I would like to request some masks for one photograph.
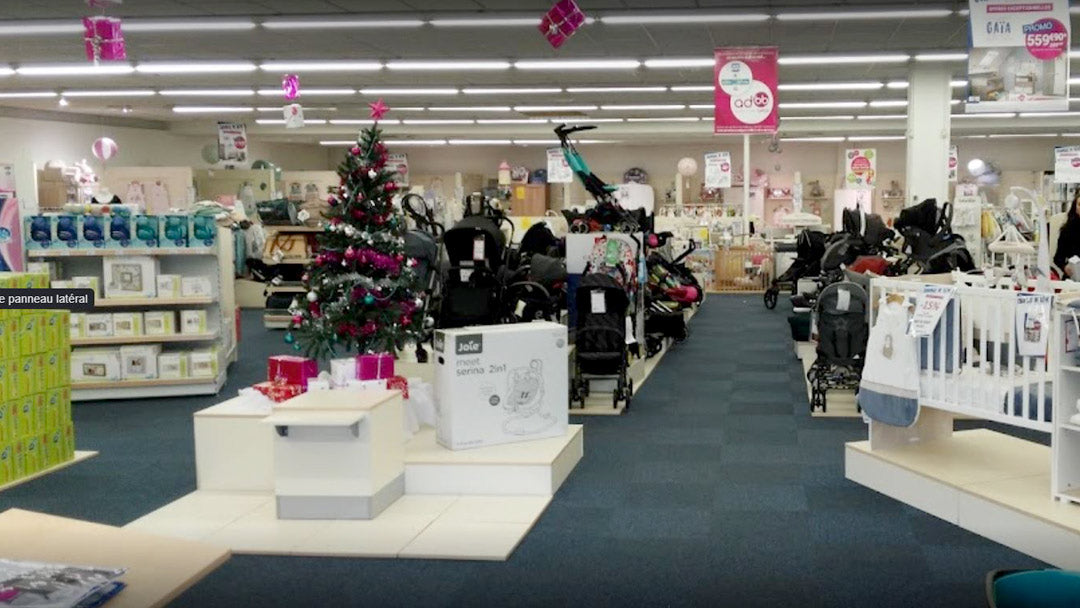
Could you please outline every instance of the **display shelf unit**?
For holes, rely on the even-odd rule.
[[[184,248],[168,247],[166,248],[129,249],[44,249],[27,251],[27,256],[31,258],[56,258],[79,257],[107,257],[141,255],[146,255],[158,257],[165,256],[185,256],[216,255],[216,248],[210,247],[198,247]]]
[[[275,314],[265,313],[263,319],[264,327],[268,329],[288,329],[292,323],[290,315]]]
[[[266,329],[288,329],[291,323],[291,315],[286,314],[285,310],[274,308],[267,308],[264,313],[263,324]],[[273,237],[280,233],[305,234],[315,234],[323,232],[324,227],[300,226],[263,226],[267,233],[268,242],[272,242]],[[297,282],[289,282],[281,285],[267,284],[265,290],[266,294],[285,293],[301,294],[306,290]],[[314,261],[313,252],[309,252],[308,256],[302,259],[286,260],[278,262],[267,256],[263,256],[263,262],[270,266],[300,265],[307,266]]]
[[[266,289],[268,292],[275,293],[304,293],[306,290],[301,283],[286,283],[279,285],[268,285]]]
[[[196,334],[182,334],[94,337],[72,338],[72,347],[103,347],[129,345],[161,344],[163,352],[184,350],[184,346],[201,348],[216,346],[219,353],[219,376],[212,378],[197,378],[114,381],[72,384],[72,401],[102,400],[211,394],[216,394],[224,383],[228,364],[236,360],[236,320],[233,272],[234,241],[231,229],[218,227],[216,244],[212,247],[109,250],[69,250],[50,257],[58,264],[58,275],[65,278],[76,276],[97,276],[103,284],[102,259],[111,256],[153,256],[158,260],[161,274],[175,274],[187,277],[200,276],[210,279],[214,295],[205,297],[149,298],[96,298],[94,312],[181,310],[187,308],[207,310],[207,332]]]
[[[1053,324],[1056,334],[1053,339],[1052,354],[1055,370],[1053,382],[1053,428],[1051,444],[1051,492],[1055,499],[1080,505],[1080,424],[1073,420],[1080,412],[1077,407],[1080,396],[1080,366],[1065,364],[1074,362],[1080,351],[1066,352],[1066,344],[1076,344],[1076,328],[1071,310],[1063,308],[1057,308],[1058,322]]]

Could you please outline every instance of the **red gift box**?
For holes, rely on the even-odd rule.
[[[266,396],[276,403],[280,403],[299,395],[304,392],[304,387],[296,384],[289,384],[282,382],[266,381],[254,385],[253,388]]]
[[[121,29],[121,20],[114,17],[94,16],[83,18],[85,47],[87,59],[91,61],[108,60],[119,61],[126,60],[126,48]]]
[[[385,353],[373,354],[358,355],[356,359],[357,363],[357,378],[361,380],[374,380],[391,378],[394,374],[394,359],[392,355]]]
[[[408,399],[409,395],[408,382],[406,378],[401,376],[394,376],[386,380],[386,388],[389,390],[398,390],[402,392],[403,399]]]
[[[268,358],[268,380],[288,384],[294,384],[306,388],[308,379],[318,376],[318,363],[313,359],[304,357],[288,355],[277,355]]]

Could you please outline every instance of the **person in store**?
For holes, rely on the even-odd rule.
[[[1053,261],[1055,266],[1063,271],[1067,277],[1075,280],[1080,279],[1080,190],[1078,190],[1069,207],[1068,215],[1065,223],[1061,228]]]

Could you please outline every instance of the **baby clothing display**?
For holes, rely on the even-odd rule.
[[[167,213],[171,205],[170,198],[167,190],[160,180],[149,185],[146,189],[146,208],[149,213],[158,213],[162,214]]]
[[[143,185],[140,182],[134,181],[128,185],[124,200],[127,204],[146,209],[146,203],[144,195]]]
[[[906,300],[894,298],[883,300],[879,303],[877,320],[871,330],[867,344],[866,357],[858,394],[858,403],[867,416],[874,421],[894,426],[909,427],[917,421],[919,407],[919,360],[917,339],[907,335],[910,307]]]

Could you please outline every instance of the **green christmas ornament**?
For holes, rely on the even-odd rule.
[[[375,302],[375,296],[369,293],[364,296],[364,301],[365,305],[370,306],[374,304]]]
[[[294,343],[293,346],[294,351],[298,351],[297,352],[301,351],[302,348],[300,344],[296,343]]]
[[[293,344],[295,342],[295,338],[293,334],[290,332],[288,332],[284,335],[284,339],[285,343],[289,344]]]

